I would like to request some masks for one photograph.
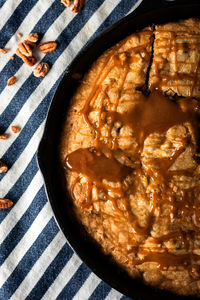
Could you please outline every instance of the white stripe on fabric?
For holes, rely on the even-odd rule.
[[[0,30],[1,30],[7,21],[11,16],[17,7],[22,1],[23,0],[14,0],[16,1],[10,0],[6,0],[3,6],[0,8],[1,18]]]
[[[91,273],[87,279],[79,290],[73,298],[73,300],[87,300],[91,295],[95,289],[101,281],[94,273]]]
[[[111,289],[111,290],[105,299],[106,300],[120,300],[123,295],[114,289]]]
[[[21,299],[25,299],[39,280],[40,278],[44,273],[50,264],[59,252],[66,242],[66,239],[62,233],[63,232],[58,232],[57,234],[52,241],[45,250],[34,265],[17,289],[10,299],[10,300]]]
[[[10,39],[5,46],[5,48],[9,49],[9,53],[3,56],[3,60],[1,54],[1,60],[0,71],[1,71],[9,60],[10,58],[16,51],[17,46],[19,42],[24,40],[29,33],[31,32],[34,27],[42,17],[46,11],[55,0],[39,0],[29,12],[26,17],[22,22],[16,32]],[[20,40],[17,36],[17,33],[22,33],[23,36]]]
[[[13,165],[0,182],[0,189],[2,197],[4,197],[16,182],[18,179],[22,174],[31,160],[35,153],[38,147],[39,142],[40,142],[44,127],[44,121],[43,121],[34,134],[26,147],[19,157],[15,162]]]
[[[59,274],[55,280],[46,292],[42,298],[42,300],[55,300],[60,293],[70,280],[76,272],[82,263],[82,262],[76,254],[73,254],[73,255]]]
[[[1,235],[0,236],[0,244],[2,243],[4,239],[5,239],[16,224],[24,214],[28,208],[31,204],[31,203],[30,199],[34,199],[38,191],[39,191],[43,184],[43,180],[40,171],[38,171],[32,180],[30,184],[26,190],[20,198],[6,217],[5,217],[0,226]]]
[[[53,216],[51,208],[49,202],[47,202],[38,215],[35,219],[28,231],[25,234],[21,240],[16,246],[1,266],[0,269],[0,286],[3,285],[14,270],[20,261],[35,241],[41,232]]]

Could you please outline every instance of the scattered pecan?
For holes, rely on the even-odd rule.
[[[27,65],[32,66],[37,62],[36,58],[32,56],[31,57],[27,57],[20,52],[19,48],[17,48],[16,51],[17,56],[19,56]]]
[[[74,3],[72,8],[72,12],[76,13],[80,12],[83,7],[85,3],[85,0],[74,0]]]
[[[17,133],[20,132],[21,128],[18,126],[11,126],[11,131],[12,129],[13,133]]]
[[[22,42],[18,44],[18,48],[21,53],[27,57],[31,57],[32,55],[32,51],[29,45],[25,40],[24,42]]]
[[[72,0],[61,0],[61,1],[64,5],[68,7],[72,4]]]
[[[7,199],[0,198],[0,209],[6,209],[11,207],[12,205],[13,207],[13,202],[11,200]]]
[[[0,140],[6,140],[7,138],[7,134],[1,134],[0,136]]]
[[[3,54],[6,54],[7,52],[7,50],[2,48],[0,48],[0,52]]]
[[[27,40],[31,42],[36,43],[38,41],[39,37],[37,33],[31,33],[26,37],[26,41]]]
[[[47,42],[40,44],[39,49],[44,53],[48,53],[54,51],[57,47],[57,43],[53,41],[48,41],[50,42]]]
[[[0,162],[0,173],[6,173],[8,169],[7,165],[1,161]]]
[[[9,78],[7,84],[8,86],[13,85],[16,81],[16,76],[13,76]]]
[[[45,77],[47,73],[48,73],[50,68],[48,64],[43,62],[39,64],[38,65],[35,69],[33,73],[35,77]]]

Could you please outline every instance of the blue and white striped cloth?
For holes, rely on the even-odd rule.
[[[36,152],[43,132],[46,115],[53,95],[68,65],[87,41],[95,36],[105,28],[126,15],[140,4],[142,0],[88,0],[83,10],[76,15],[57,0],[0,0],[0,48],[10,49],[6,55],[0,54],[0,133],[11,133],[6,141],[0,140],[0,159],[9,166],[9,172],[0,175],[0,197],[8,198],[14,201],[14,206],[10,209],[0,211],[0,299],[35,299],[74,299],[78,300],[95,299],[128,299],[100,280],[79,258],[69,246],[63,234],[56,225],[51,208],[45,193],[42,177],[36,162]],[[20,58],[15,55],[13,60],[9,60],[15,51],[20,40],[17,33],[23,33],[22,41],[30,32],[36,32],[43,36],[42,41],[56,40],[58,44],[57,50],[46,55],[42,54],[36,58],[49,63],[52,67],[48,75],[42,79],[34,77],[32,73],[33,69],[24,64]],[[12,134],[10,128],[11,124],[20,126],[23,130],[18,134]],[[14,74],[17,78],[17,82],[11,86],[7,86],[7,80]]]

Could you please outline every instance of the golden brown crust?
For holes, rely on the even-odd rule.
[[[98,184],[93,183],[83,174],[75,172],[67,171],[66,176],[66,186],[72,193],[77,215],[89,233],[102,247],[105,253],[111,254],[118,263],[133,277],[142,276],[146,283],[162,289],[166,289],[184,295],[200,295],[200,273],[198,268],[198,262],[200,235],[194,227],[194,216],[180,203],[184,193],[189,196],[188,191],[192,190],[194,196],[200,189],[200,167],[194,158],[197,150],[196,134],[190,121],[172,126],[164,132],[151,133],[144,140],[143,148],[138,159],[138,142],[129,126],[116,122],[109,128],[109,120],[102,119],[113,111],[120,114],[127,114],[140,104],[142,94],[140,90],[145,84],[152,51],[152,42],[153,32],[150,27],[138,33],[133,34],[110,49],[100,56],[84,77],[78,89],[71,100],[71,105],[67,115],[61,140],[60,152],[63,163],[67,155],[80,148],[91,148],[96,147],[96,143],[103,143],[103,153],[109,156],[109,151],[113,151],[115,159],[123,165],[133,168],[138,161],[142,165],[141,169],[134,170],[131,175],[121,182],[104,182],[108,189],[108,194],[103,189],[98,191]],[[154,46],[154,55],[150,73],[149,82],[151,87],[155,85],[164,92],[168,91],[168,87],[156,83],[162,72],[170,76],[174,66],[173,56],[166,51],[159,53],[161,38],[165,49],[167,44],[164,39],[174,31],[181,44],[185,39],[195,34],[195,43],[200,40],[200,21],[192,19],[183,21],[156,26]],[[163,167],[163,161],[170,160],[174,154],[175,149],[179,152],[169,169],[175,175],[168,178],[167,189],[164,195],[165,201],[158,195],[163,193],[163,181],[155,181],[156,175]],[[191,84],[189,89],[184,86],[185,79],[181,77],[181,83],[179,87],[171,85],[169,89],[181,96],[188,96],[191,91]],[[182,262],[188,253],[194,254],[197,264],[185,266]],[[166,65],[156,74],[156,59],[167,60]],[[125,199],[120,190],[127,186],[133,186]],[[172,209],[173,200],[182,210],[182,214],[177,214]],[[137,226],[133,225],[133,220],[128,218],[128,209],[138,220]],[[192,90],[192,95],[199,98],[197,80]],[[194,56],[194,51],[188,42],[188,54],[190,58]],[[167,259],[173,264],[166,264],[162,257],[167,252]],[[92,202],[87,202],[89,184]],[[194,66],[198,65],[198,56],[194,57]],[[180,107],[184,111],[185,102],[181,100]],[[150,230],[146,232],[140,228],[147,228],[150,224]],[[175,260],[174,255],[179,257],[179,264]],[[159,261],[165,267],[159,268]],[[160,174],[159,180],[164,179]],[[174,198],[170,201],[172,194]]]

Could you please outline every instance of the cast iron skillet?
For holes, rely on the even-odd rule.
[[[124,294],[135,299],[153,299],[157,300],[162,299],[186,299],[186,297],[181,297],[167,292],[156,290],[154,288],[147,286],[139,280],[132,279],[108,257],[103,254],[100,249],[88,235],[82,225],[76,219],[73,212],[72,203],[64,188],[64,175],[58,161],[58,145],[64,117],[68,107],[70,99],[78,84],[77,80],[73,79],[72,74],[77,73],[84,74],[91,64],[101,53],[114,44],[128,35],[149,25],[178,20],[182,18],[196,17],[200,17],[200,1],[196,0],[178,0],[174,1],[158,0],[143,0],[142,4],[133,12],[129,15],[104,31],[81,51],[68,68],[55,94],[49,111],[43,136],[38,151],[38,160],[39,166],[45,180],[46,190],[58,224],[72,247],[84,262],[102,279],[110,285]]]

